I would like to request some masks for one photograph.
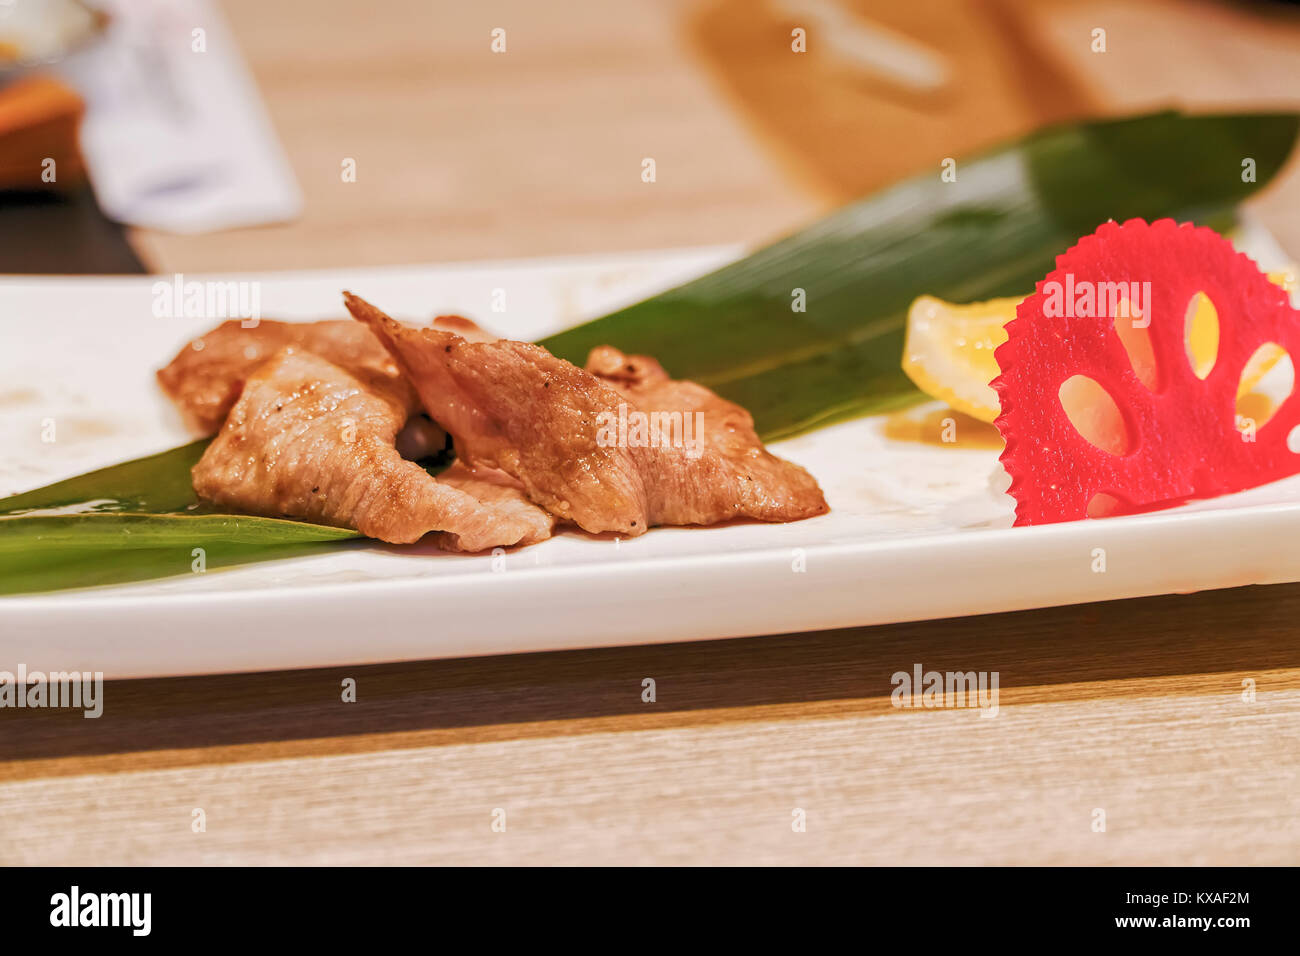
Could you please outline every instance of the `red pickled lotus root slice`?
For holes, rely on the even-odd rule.
[[[1094,495],[1109,495],[1118,502],[1112,513],[1134,513],[1243,490],[1300,472],[1300,456],[1288,450],[1288,436],[1300,420],[1300,402],[1293,392],[1255,434],[1255,441],[1245,441],[1236,424],[1236,395],[1244,365],[1261,345],[1275,342],[1300,361],[1300,313],[1290,307],[1287,294],[1212,229],[1162,220],[1149,224],[1136,218],[1121,225],[1110,221],[1058,258],[1056,267],[1017,308],[1017,317],[1006,325],[1008,340],[994,352],[1002,374],[992,382],[1002,406],[995,423],[1007,444],[1000,459],[1012,479],[1009,492],[1016,500],[1017,526],[1085,518]],[[1076,290],[1082,283],[1150,282],[1149,302],[1143,303],[1156,370],[1155,391],[1148,390],[1136,375],[1110,316],[1047,316],[1048,283],[1066,284],[1068,274]],[[1062,383],[1076,374],[1090,377],[1106,389],[1119,407],[1128,433],[1127,452],[1117,457],[1085,440],[1070,421],[1057,394]],[[1217,359],[1205,380],[1197,379],[1187,356],[1185,332],[1187,305],[1197,292],[1205,292],[1217,310],[1220,331]]]

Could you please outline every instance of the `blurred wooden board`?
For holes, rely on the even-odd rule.
[[[103,216],[88,185],[69,191],[0,191],[0,274],[139,274],[147,271],[128,242],[123,227]]]
[[[304,194],[305,214],[295,223],[192,238],[139,232],[136,245],[159,272],[380,265],[712,244],[788,230],[815,213],[817,202],[781,177],[776,163],[754,147],[741,122],[698,67],[664,7],[646,0],[573,0],[560,11],[520,0],[467,4],[421,0],[386,0],[381,8],[329,0],[307,17],[294,5],[226,0],[227,11]],[[506,28],[506,53],[491,52],[491,30]],[[341,162],[356,159],[356,183],[341,182]],[[656,160],[657,180],[642,183],[642,159]]]
[[[1294,785],[1300,748],[1300,643],[1295,640],[1300,584],[905,625],[708,643],[242,676],[127,682],[107,686],[102,719],[61,711],[8,712],[1,747],[0,828],[26,838],[0,844],[0,863],[876,863],[880,864],[1085,863],[1295,863],[1300,842],[1300,793]],[[898,710],[890,705],[891,675],[916,663],[940,671],[984,668],[1000,671],[1000,710],[991,720],[972,710]],[[357,680],[357,703],[339,701],[343,677]],[[206,812],[206,833],[189,829],[195,807]],[[644,677],[656,679],[656,702],[642,702]],[[807,812],[807,832],[790,829],[795,808]],[[506,832],[490,829],[497,808],[506,812]],[[1106,811],[1106,832],[1091,829],[1096,809]],[[1253,703],[1241,697],[1246,678],[1256,681]]]
[[[1145,0],[1139,4],[1119,0],[1073,1],[1055,6],[1025,3],[1023,14],[1040,49],[1048,51],[1090,96],[1111,112],[1128,113],[1172,107],[1204,112],[1255,109],[1298,110],[1300,104],[1300,6],[1266,2],[1228,4],[1197,0]],[[1293,255],[1300,258],[1300,155],[1293,155],[1287,172],[1251,205],[1260,219]],[[1092,52],[1092,30],[1106,29],[1107,52]]]
[[[88,186],[77,142],[77,130],[84,107],[81,98],[69,87],[54,78],[37,73],[0,83],[0,273],[136,273],[145,271],[125,238],[123,227],[103,217]]]
[[[790,51],[791,15],[775,7],[736,0],[658,4],[645,0],[576,0],[558,17],[520,0],[467,5],[388,0],[381,18],[368,8],[330,1],[306,21],[290,7],[226,0],[226,9],[305,195],[305,214],[295,223],[195,237],[136,231],[133,241],[158,272],[379,265],[762,241],[781,235],[840,201],[1055,120],[1168,106],[1244,108],[1300,102],[1291,78],[1300,74],[1300,15],[1285,9],[1261,25],[1253,12],[1207,4],[1192,17],[1177,0],[1133,4],[1071,0],[915,0],[904,5],[841,0],[842,4],[942,55],[954,71],[952,84],[938,95],[917,95],[847,69],[827,56],[814,30],[804,56]],[[1297,217],[1267,212],[1264,220],[1286,242],[1300,247]],[[1278,208],[1289,209],[1300,192],[1300,163],[1278,190]],[[1091,30],[1102,23],[1109,29],[1107,54],[1091,52]],[[491,29],[507,29],[507,52],[491,53]],[[357,182],[341,182],[342,159],[357,159]],[[656,159],[657,182],[641,182],[641,161]]]

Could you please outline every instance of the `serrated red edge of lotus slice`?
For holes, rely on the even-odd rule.
[[[1095,494],[1116,498],[1118,514],[1150,511],[1184,501],[1240,491],[1300,472],[1300,455],[1288,449],[1288,437],[1300,420],[1300,402],[1294,391],[1247,442],[1236,424],[1236,393],[1244,365],[1262,344],[1273,342],[1300,358],[1300,318],[1283,289],[1268,280],[1255,263],[1211,229],[1164,219],[1150,224],[1137,218],[1121,224],[1108,222],[1057,258],[1055,267],[1018,306],[1016,317],[1006,325],[1007,341],[994,351],[1001,372],[992,382],[1002,407],[995,424],[1007,443],[1000,459],[1011,479],[1008,492],[1016,501],[1017,526],[1083,519]],[[1067,274],[1077,283],[1151,281],[1149,334],[1157,368],[1156,389],[1149,391],[1135,373],[1110,317],[1049,317],[1044,310],[1049,283],[1065,283]],[[1127,453],[1117,457],[1090,444],[1072,425],[1057,395],[1062,382],[1076,374],[1093,378],[1109,392],[1121,410],[1131,440]],[[1203,381],[1191,369],[1185,342],[1186,303],[1201,291],[1215,304],[1219,322],[1219,350],[1213,367]]]

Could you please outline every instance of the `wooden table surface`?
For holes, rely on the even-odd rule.
[[[1300,585],[1281,585],[903,625],[689,644],[264,674],[110,683],[101,720],[61,711],[6,712],[0,726],[0,863],[1300,863]],[[790,5],[574,0],[558,10],[534,3],[320,2],[305,21],[286,5],[230,0],[224,4],[306,195],[306,214],[294,224],[195,237],[136,234],[135,245],[157,272],[325,267],[761,241],[864,189],[1054,118],[1180,102],[1195,106],[1300,106],[1300,28],[1294,16],[1188,4],[915,0],[906,4],[850,4],[939,51],[957,77],[943,93],[919,97],[861,77],[824,57],[797,62],[789,52]],[[999,672],[1000,711],[894,709],[889,676],[919,663],[926,669]],[[1296,166],[1255,208],[1291,250],[1300,250]],[[489,31],[507,28],[507,54],[489,53]],[[358,159],[358,183],[340,183],[341,158]],[[643,157],[657,159],[657,183],[639,181]],[[1108,30],[1108,52],[1091,52],[1091,29]],[[358,702],[340,702],[343,678],[357,679]],[[642,678],[656,679],[657,700],[642,702]]]

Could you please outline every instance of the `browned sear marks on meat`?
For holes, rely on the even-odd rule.
[[[419,329],[402,325],[358,297],[345,293],[347,309],[385,344],[416,389],[428,415],[452,434],[459,457],[471,465],[499,469],[519,480],[531,501],[590,532],[615,532],[633,537],[658,524],[711,524],[738,517],[788,522],[828,511],[819,486],[806,471],[765,451],[747,411],[694,383],[671,380],[654,359],[623,354],[607,347],[593,351],[588,371],[558,358],[537,345],[508,341],[472,341],[440,328]],[[678,442],[640,442],[619,433],[609,442],[609,423],[634,413],[678,424]]]
[[[393,442],[415,406],[407,383],[382,371],[350,372],[316,355],[285,348],[250,374],[224,426],[193,470],[194,489],[200,496],[224,506],[261,515],[289,517],[353,528],[370,537],[394,543],[409,543],[437,530],[439,545],[450,550],[475,551],[536,541],[549,535],[552,519],[520,495],[488,486],[483,499],[474,494],[480,485],[459,475],[443,483],[400,455]]]
[[[829,511],[820,487],[807,470],[767,452],[757,434],[749,411],[694,382],[671,379],[655,358],[625,354],[610,346],[599,346],[589,354],[586,369],[618,392],[651,422],[660,421],[671,436],[676,428],[685,433],[681,448],[672,443],[636,449],[647,484],[651,523],[673,525],[706,525],[736,517],[782,522],[810,517]]]
[[[290,346],[307,351],[352,372],[372,375],[377,374],[400,381],[397,367],[383,346],[370,333],[350,320],[335,320],[306,323],[261,320],[245,328],[238,319],[224,322],[183,348],[168,365],[158,371],[157,378],[164,392],[176,403],[188,427],[198,435],[213,435],[225,420],[251,373],[282,349]]]

